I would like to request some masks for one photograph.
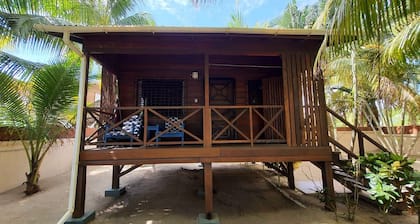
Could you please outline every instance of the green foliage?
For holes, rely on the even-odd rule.
[[[63,63],[58,63],[35,70],[32,76],[28,83],[24,83],[4,73],[0,73],[0,105],[0,109],[3,113],[1,124],[18,128],[15,134],[19,135],[25,150],[29,168],[29,172],[27,173],[26,190],[26,194],[32,194],[38,191],[39,169],[46,154],[59,137],[63,130],[61,123],[62,114],[76,99],[78,84],[76,77],[77,70],[75,66]]]
[[[408,188],[412,188],[412,194],[418,194],[418,179],[412,166],[415,160],[413,160],[403,156],[387,152],[381,152],[374,154],[370,153],[366,156],[360,158],[361,165],[367,168],[368,172],[364,175],[369,181],[369,189],[368,191],[373,199],[377,201],[382,212],[386,214],[392,208],[399,210],[407,208],[411,202],[410,198],[413,198],[413,195],[408,195],[405,193]],[[410,186],[417,186],[414,188]]]
[[[298,8],[296,0],[292,0],[286,7],[285,11],[278,17],[274,19],[270,22],[270,26],[275,27],[296,29],[301,28],[307,28],[305,29],[311,28],[317,19],[326,1],[321,0],[316,3],[312,5],[307,5],[300,9]]]
[[[238,10],[229,16],[231,16],[231,17],[230,21],[228,23],[228,27],[235,28],[241,28],[246,27],[246,25],[244,21],[243,17],[240,11]]]

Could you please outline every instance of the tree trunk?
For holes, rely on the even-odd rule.
[[[25,183],[26,187],[25,194],[27,195],[31,195],[39,191],[40,189],[38,184],[39,176],[39,167],[38,163],[35,163],[31,168],[30,172],[29,173],[25,173],[27,180]]]

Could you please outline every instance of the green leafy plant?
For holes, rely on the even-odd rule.
[[[26,173],[26,188],[25,193],[28,195],[38,192],[40,189],[38,185],[40,168],[43,160],[53,144],[57,141],[64,129],[62,119],[62,115],[76,99],[78,85],[76,75],[77,71],[76,67],[62,63],[58,63],[40,68],[34,72],[28,82],[24,82],[17,80],[6,74],[0,72],[0,110],[3,116],[0,124],[16,128],[16,134],[21,141],[25,151],[30,171]]]
[[[384,214],[385,222],[388,222],[386,215],[392,210],[396,213],[401,213],[401,211],[405,210],[409,207],[413,200],[409,200],[413,197],[407,189],[411,186],[417,186],[418,183],[415,180],[415,173],[412,167],[414,160],[395,154],[387,152],[381,152],[374,154],[370,153],[366,156],[360,158],[361,164],[367,168],[367,172],[365,176],[369,181],[369,189],[368,191],[373,199],[377,201],[381,212]],[[412,190],[413,194],[416,190]]]

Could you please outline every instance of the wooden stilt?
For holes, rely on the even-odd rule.
[[[331,211],[335,211],[336,210],[335,197],[335,193],[333,183],[333,175],[332,171],[331,162],[322,162],[323,165],[322,170],[322,175],[323,185],[325,196],[325,208]]]
[[[293,163],[294,162],[287,162],[288,179],[288,185],[290,189],[295,189],[294,171]]]
[[[85,211],[85,205],[86,185],[86,166],[80,165],[79,164],[78,171],[76,190],[75,207],[72,216],[74,218],[79,218],[83,216]]]
[[[205,206],[206,218],[208,219],[212,219],[213,205],[213,180],[212,167],[211,163],[204,163],[204,178],[205,198]]]
[[[126,193],[126,188],[124,187],[121,188],[120,186],[120,182],[121,172],[123,166],[118,165],[114,165],[113,167],[112,180],[112,188],[108,190],[105,191],[105,196],[108,197],[118,197]]]
[[[121,166],[117,165],[115,166],[113,166],[112,181],[112,189],[118,189],[120,186],[120,172]]]

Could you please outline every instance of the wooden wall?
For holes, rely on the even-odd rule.
[[[315,56],[315,52],[291,52],[283,55],[283,66],[285,93],[286,122],[287,140],[288,144],[294,146],[328,146],[328,134],[326,116],[326,109],[322,74],[313,72]]]

